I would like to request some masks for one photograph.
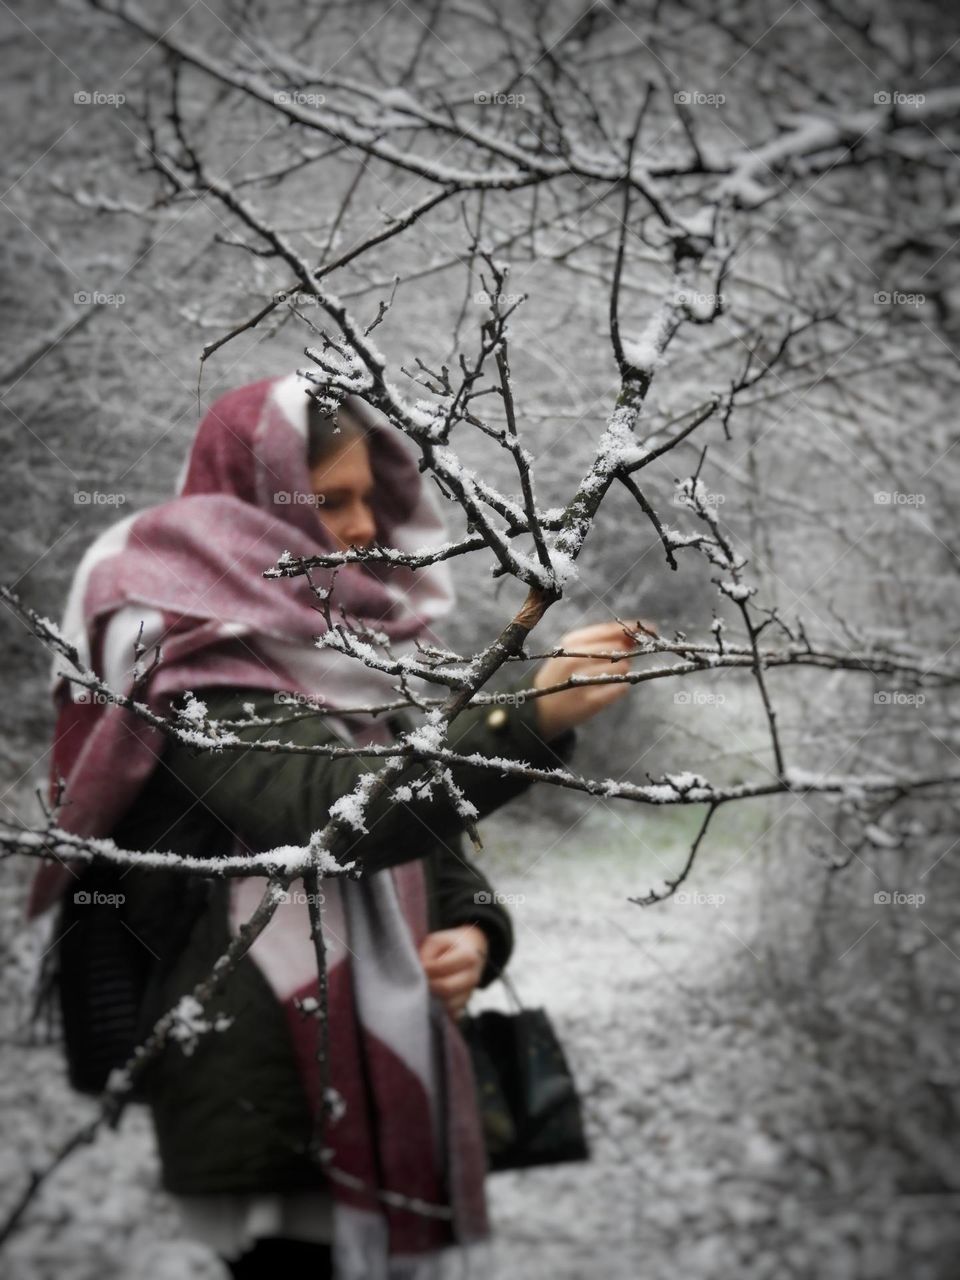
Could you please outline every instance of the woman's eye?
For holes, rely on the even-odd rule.
[[[350,504],[341,497],[330,497],[320,494],[318,497],[318,504],[326,510],[330,511],[342,509]],[[369,511],[372,511],[372,496],[359,499],[360,504]]]

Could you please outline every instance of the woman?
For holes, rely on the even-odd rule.
[[[120,877],[89,868],[78,883],[59,864],[42,868],[33,887],[31,915],[61,899],[61,991],[65,1023],[79,1036],[92,1010],[71,994],[71,948],[94,939],[102,1016],[90,1056],[117,1061],[124,985],[145,980],[137,1037],[180,1000],[176,1039],[149,1070],[137,1096],[151,1107],[165,1188],[178,1199],[187,1230],[221,1254],[234,1276],[249,1277],[300,1264],[316,1277],[432,1276],[445,1249],[487,1237],[484,1150],[469,1055],[455,1022],[473,991],[496,978],[513,949],[510,919],[462,847],[463,806],[427,783],[430,772],[421,764],[391,793],[371,801],[361,816],[345,806],[353,838],[340,857],[361,867],[360,878],[323,877],[322,919],[328,977],[329,1120],[321,1127],[321,1074],[317,1058],[317,972],[303,882],[298,880],[203,1015],[185,1000],[261,900],[265,878],[199,879],[137,868]],[[320,415],[299,374],[243,386],[217,400],[201,423],[173,500],[121,521],[96,539],[76,572],[62,628],[81,659],[112,686],[193,727],[225,719],[243,739],[361,746],[388,743],[415,723],[406,713],[336,713],[397,701],[397,678],[340,651],[305,578],[266,580],[261,571],[285,552],[298,558],[370,543],[421,551],[444,542],[443,523],[408,442],[362,399],[350,396],[334,422]],[[62,778],[60,826],[85,836],[111,835],[121,848],[233,854],[304,846],[380,757],[194,749],[57,675],[52,785]],[[627,685],[606,685],[469,708],[450,727],[452,749],[555,767],[573,752],[575,726],[626,692]],[[337,570],[331,612],[372,628],[388,643],[391,661],[418,655],[417,642],[442,644],[432,628],[454,603],[448,562],[417,570],[353,563]],[[488,768],[452,767],[451,778],[480,817],[526,790],[526,781]],[[626,670],[627,660],[548,659],[534,676],[538,688],[581,674]],[[565,645],[604,649],[626,642],[617,623],[570,632]],[[97,886],[120,884],[122,906],[98,906]],[[329,586],[332,571],[317,570],[313,582]]]

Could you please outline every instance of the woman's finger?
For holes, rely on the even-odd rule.
[[[453,958],[446,958],[441,961],[423,963],[424,970],[430,978],[442,978],[473,969],[481,967],[483,963],[483,957],[478,953],[461,953]]]
[[[611,619],[596,623],[574,628],[564,634],[571,636],[591,638],[591,637],[618,636],[628,639],[625,629],[639,629],[641,625],[646,627],[651,625],[636,618],[626,618],[622,622],[615,619]]]
[[[464,995],[469,995],[475,987],[476,983],[474,974],[464,974],[431,981],[430,986],[432,993],[442,999]]]
[[[454,970],[447,970],[443,972],[427,974],[430,983],[440,983],[470,981],[482,971],[483,963],[478,956],[465,961],[462,965]]]
[[[609,627],[604,626],[599,629],[587,628],[583,630],[569,633],[562,638],[561,644],[564,649],[581,653],[595,651],[607,651],[633,648],[635,643],[618,624],[613,624]]]
[[[475,980],[478,975],[474,972],[463,973],[430,980],[430,988],[436,994],[442,996],[452,995],[471,990],[475,984]]]
[[[427,935],[421,944],[419,951],[422,963],[442,963],[457,956],[485,956],[487,949],[486,938],[482,931],[475,926],[457,926],[451,929],[435,931]]]
[[[460,940],[451,938],[438,933],[431,933],[426,936],[419,950],[421,960],[425,963],[435,963],[458,953],[461,949]]]
[[[433,973],[440,975],[452,972],[479,961],[481,953],[477,950],[463,946],[447,949],[437,954],[425,956],[421,953],[421,962],[426,969]]]
[[[592,625],[572,630],[564,635],[561,642],[564,648],[579,647],[594,643],[608,642],[615,639],[628,640],[619,623],[613,622]]]
[[[447,967],[440,969],[424,966],[424,971],[429,982],[433,983],[443,981],[460,979],[465,974],[470,974],[480,967],[480,962],[468,959],[455,967]]]
[[[619,671],[630,670],[631,659],[627,657],[614,658],[590,656],[575,659],[577,674],[601,674]]]

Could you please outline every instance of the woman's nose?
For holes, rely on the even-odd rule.
[[[373,539],[376,527],[373,514],[365,504],[358,504],[355,510],[351,512],[351,519],[343,535],[347,545],[364,545]]]

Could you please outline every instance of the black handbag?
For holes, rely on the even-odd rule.
[[[524,1008],[510,979],[500,975],[517,1009],[512,1014],[488,1009],[476,1015],[464,1014],[458,1023],[472,1056],[489,1172],[585,1160],[591,1158],[585,1134],[580,1098],[563,1049],[544,1007]]]

